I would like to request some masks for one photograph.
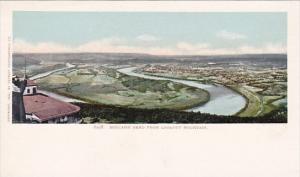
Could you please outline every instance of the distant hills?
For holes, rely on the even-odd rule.
[[[229,63],[236,62],[259,62],[257,63],[265,62],[280,63],[282,66],[287,64],[287,54],[255,54],[233,55],[204,56],[193,55],[195,56],[188,55],[184,55],[178,56],[179,55],[170,56],[156,55],[133,53],[43,53],[39,54],[35,53],[14,53],[13,56],[13,65],[16,66],[24,63],[25,57],[28,64],[37,64],[42,61],[64,62],[81,63],[101,63],[124,64],[139,64],[162,63],[188,63],[215,62]]]

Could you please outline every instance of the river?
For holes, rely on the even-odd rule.
[[[226,87],[221,85],[203,84],[196,81],[183,80],[179,79],[174,79],[156,76],[152,76],[134,72],[137,68],[138,67],[130,67],[128,68],[123,68],[118,70],[119,72],[127,75],[139,77],[147,79],[158,80],[167,80],[179,83],[198,88],[203,89],[209,92],[210,96],[210,100],[206,103],[204,105],[198,106],[195,107],[187,110],[186,111],[207,113],[221,115],[232,115],[240,111],[246,104],[246,100],[243,96],[232,90]]]
[[[62,71],[68,69],[73,68],[76,66],[68,63],[66,63],[66,67],[54,70],[53,70],[43,73],[38,74],[33,76],[28,79],[33,80],[35,80],[40,78],[45,77],[56,72]]]
[[[186,110],[192,112],[200,112],[221,115],[232,115],[236,113],[242,109],[246,104],[245,98],[236,92],[226,87],[221,85],[203,84],[196,81],[183,80],[179,79],[174,79],[156,76],[152,76],[134,72],[138,67],[129,67],[127,68],[118,69],[118,71],[122,73],[127,75],[139,77],[147,79],[158,80],[167,80],[183,84],[194,87],[203,89],[209,92],[210,96],[210,100],[203,105],[199,106]],[[46,91],[41,89],[39,92],[50,96],[63,101],[68,102],[84,102],[84,101],[76,99],[66,97],[55,93]],[[67,67],[39,74],[34,76],[29,79],[34,80],[45,77],[56,72],[69,69],[75,66],[68,64]]]

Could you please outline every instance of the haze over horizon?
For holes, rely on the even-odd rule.
[[[286,54],[287,32],[287,17],[286,13],[208,13],[158,12],[47,12],[14,12],[13,19],[13,35],[14,43],[13,47],[15,53],[136,53],[158,55],[222,55],[245,54]]]

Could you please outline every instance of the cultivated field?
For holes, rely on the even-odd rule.
[[[24,76],[24,61],[27,57],[27,62],[26,73],[29,77],[38,74],[66,67],[66,63],[74,64],[76,67],[53,73],[47,76],[36,80],[40,88],[46,90],[82,100],[88,103],[103,105],[111,105],[127,108],[151,109],[160,108],[182,110],[204,104],[210,100],[210,96],[208,92],[204,90],[165,80],[158,80],[144,79],[139,77],[129,76],[118,72],[117,68],[121,67],[139,66],[138,72],[147,75],[151,75],[168,78],[174,78],[212,84],[221,84],[239,93],[248,101],[245,107],[235,114],[235,116],[244,117],[262,117],[276,111],[287,110],[287,55],[254,55],[201,57],[199,56],[183,56],[173,56],[172,58],[160,56],[156,56],[127,54],[19,54],[14,56],[13,65],[13,73],[20,76]]]
[[[178,109],[180,110],[203,104],[209,100],[209,95],[206,91],[181,84],[175,83],[168,81],[162,81],[145,79],[132,76],[128,76],[120,73],[113,69],[100,66],[82,65],[78,67],[54,73],[46,77],[35,80],[41,88],[47,90],[72,97],[74,97],[88,102],[127,107],[141,108],[145,108],[149,109],[158,108]]]

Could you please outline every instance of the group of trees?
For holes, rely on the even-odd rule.
[[[179,111],[166,109],[143,109],[119,107],[103,105],[95,104],[79,103],[75,103],[81,107],[81,111],[75,115],[81,118],[89,118],[90,122],[89,123],[94,123],[102,121],[113,123],[287,123],[287,108],[281,108],[279,109],[259,117],[247,117],[229,116],[215,115],[204,113],[199,113]],[[83,119],[82,123],[87,123]]]

